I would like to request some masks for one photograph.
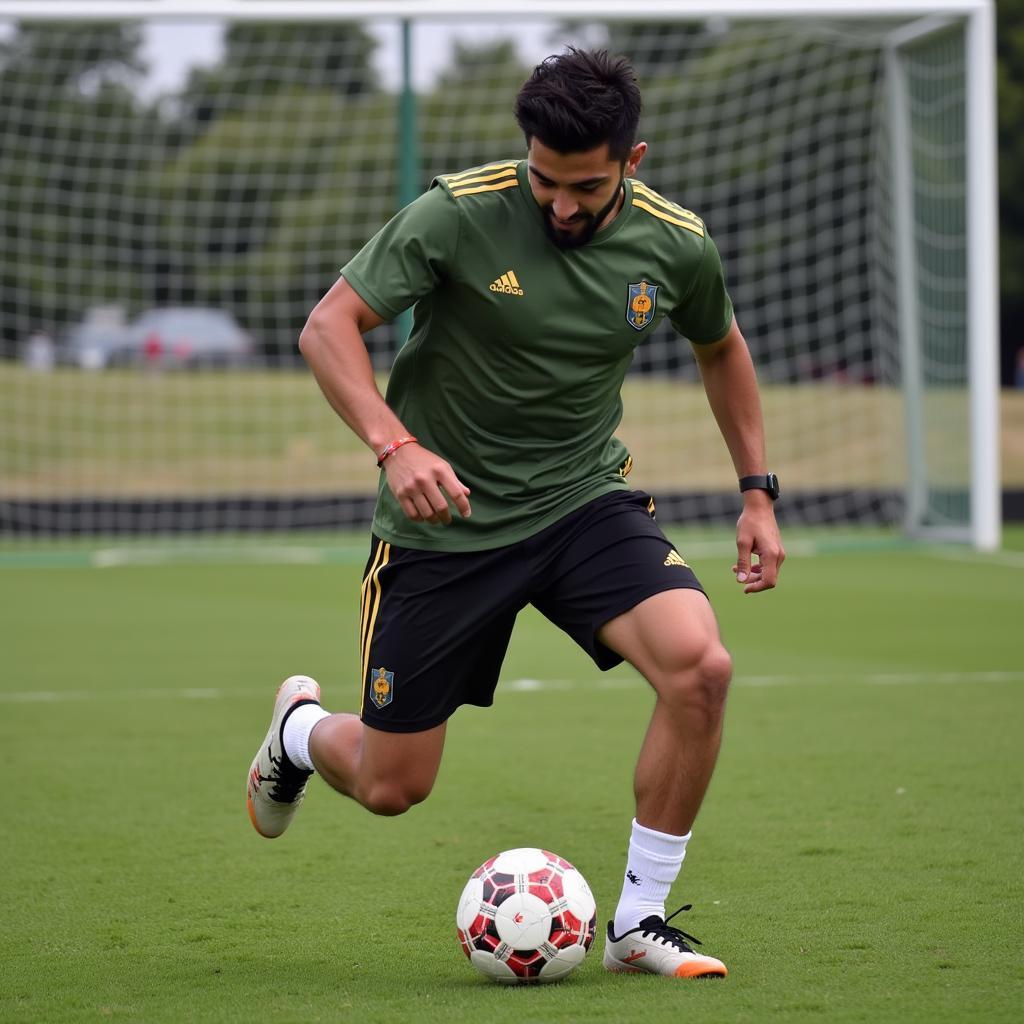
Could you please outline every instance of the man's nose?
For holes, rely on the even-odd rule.
[[[555,197],[553,204],[553,211],[556,217],[563,221],[567,221],[573,217],[579,210],[579,206],[578,202],[568,195],[560,194]]]

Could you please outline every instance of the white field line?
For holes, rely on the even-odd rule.
[[[112,568],[130,566],[158,566],[178,564],[233,563],[258,564],[318,564],[327,560],[327,553],[322,549],[311,547],[288,546],[266,547],[259,546],[211,548],[112,548],[95,550],[90,557],[92,566],[98,568]]]
[[[310,565],[345,562],[361,563],[365,556],[364,546],[268,545],[255,543],[211,544],[180,544],[170,543],[146,546],[127,545],[68,552],[67,560],[46,556],[34,562],[29,552],[13,552],[8,560],[0,552],[0,567],[66,568],[71,567],[111,568],[217,564],[284,565]],[[1008,551],[981,553],[965,548],[948,545],[922,545],[900,548],[902,553],[915,554],[925,558],[979,565],[1024,569],[1024,551]],[[822,540],[799,538],[786,541],[787,554],[806,559],[843,553],[845,543],[855,550],[859,537],[841,534]],[[679,544],[680,552],[693,563],[714,559],[732,559],[735,555],[735,542],[726,539],[694,540]]]
[[[858,674],[830,674],[797,676],[787,675],[737,676],[732,683],[733,687],[754,688],[797,685],[821,685],[850,683],[873,685],[968,684],[1012,682],[1024,682],[1024,670],[997,670],[993,671],[888,673]],[[612,676],[585,681],[520,679],[500,682],[499,689],[504,692],[529,692],[563,690],[610,690],[629,689],[642,685],[642,681],[637,677]]]
[[[995,670],[991,671],[852,674],[835,674],[808,676],[779,675],[741,676],[734,680],[733,686],[748,688],[855,683],[869,685],[946,685],[1024,682],[1024,670]],[[134,689],[96,691],[74,690],[44,690],[0,693],[0,704],[48,704],[69,702],[146,700],[199,701],[205,700],[266,699],[268,691],[264,688],[192,688]],[[503,680],[498,684],[501,693],[533,693],[542,692],[632,689],[644,685],[638,677],[606,677],[580,681],[561,679],[544,680],[529,678]]]
[[[204,700],[253,696],[258,696],[254,692],[239,689],[227,690],[217,688],[145,689],[94,691],[74,690],[52,691],[43,690],[6,693],[0,693],[0,703],[38,703],[42,704],[107,700]]]
[[[1006,551],[987,553],[981,553],[968,549],[952,548],[943,548],[925,549],[925,553],[931,557],[942,560],[997,566],[1014,569],[1024,570],[1024,551]]]
[[[339,550],[347,555],[354,554],[361,558],[365,553],[363,548],[354,549],[291,545],[231,545],[219,546],[212,544],[208,546],[168,546],[138,547],[132,546],[101,548],[90,553],[88,563],[94,568],[116,568],[132,566],[155,566],[189,564],[245,563],[250,564],[318,564],[336,560]],[[732,541],[700,541],[684,544],[686,555],[692,560],[735,556],[735,545]],[[787,543],[787,554],[803,557],[815,557],[828,551],[830,543],[823,545],[811,540],[797,540]]]
[[[175,547],[171,545],[159,547],[115,547],[94,550],[90,555],[91,565],[99,568],[235,562],[257,564],[316,564],[334,560],[340,553],[361,558],[365,552],[363,548],[338,548],[291,545],[248,545]],[[983,553],[960,547],[929,547],[923,545],[906,551],[942,560],[1024,569],[1024,552],[1014,551]],[[694,560],[735,556],[735,543],[727,539],[682,543],[686,556]],[[786,542],[787,555],[808,558],[832,554],[842,538],[821,542],[801,538]]]

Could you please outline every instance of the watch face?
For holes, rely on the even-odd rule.
[[[780,494],[780,488],[778,478],[774,473],[767,473],[767,490],[770,497],[774,500],[778,498]]]

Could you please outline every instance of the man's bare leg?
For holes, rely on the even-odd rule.
[[[665,901],[681,867],[691,829],[713,773],[721,741],[725,698],[731,674],[731,661],[720,640],[717,625],[707,599],[699,591],[680,589],[654,595],[605,625],[598,638],[637,668],[649,681],[658,696],[633,776],[636,808],[623,887],[605,949],[605,966],[614,971],[637,970],[680,977],[721,976],[728,972],[720,961],[694,952],[680,932],[665,924]]]
[[[247,774],[247,809],[254,828],[266,838],[277,838],[287,829],[304,798],[307,781],[317,769],[330,785],[376,814],[399,815],[427,797],[437,776],[444,744],[446,724],[416,733],[390,733],[366,727],[355,714],[329,714],[320,706],[320,687],[313,678],[299,674],[286,679],[277,691],[270,727]]]
[[[355,714],[334,714],[315,724],[309,738],[309,749],[313,765],[326,782],[339,792],[350,797],[374,813],[385,815],[400,814],[429,795],[439,770],[446,732],[446,723],[421,732],[407,733],[390,733],[368,727]]]
[[[717,624],[706,597],[698,591],[681,589],[658,593],[605,625],[598,634],[603,643],[624,657],[650,682],[658,697],[637,763],[634,781],[637,820],[646,828],[674,835],[685,835],[692,826],[713,773],[721,741],[725,699],[731,672],[731,661],[720,640]]]

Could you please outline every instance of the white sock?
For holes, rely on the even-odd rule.
[[[692,831],[683,836],[670,835],[646,828],[633,819],[626,869],[622,890],[615,914],[613,928],[615,935],[619,936],[639,925],[642,920],[651,915],[665,917],[665,903],[672,885],[680,871]]]
[[[295,766],[308,771],[315,770],[309,754],[309,737],[313,727],[325,717],[331,714],[316,703],[302,704],[288,714],[282,732],[282,742],[285,754]]]

